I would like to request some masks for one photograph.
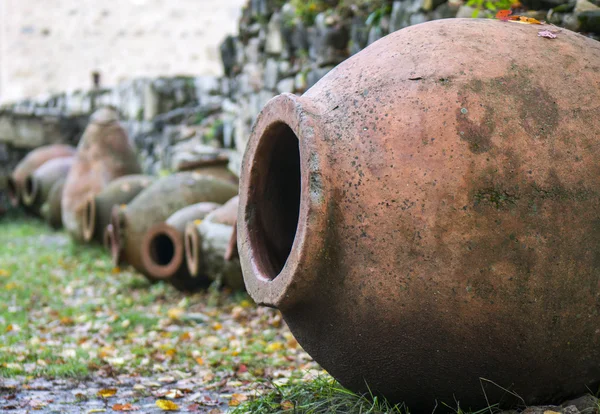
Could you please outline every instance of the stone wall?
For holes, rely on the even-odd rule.
[[[228,37],[221,46],[220,51],[225,75],[221,77],[179,77],[138,79],[121,83],[115,88],[57,94],[41,100],[28,100],[5,106],[0,111],[0,190],[3,186],[3,178],[27,151],[40,145],[55,142],[76,142],[91,112],[100,105],[111,105],[118,108],[133,143],[137,147],[145,171],[152,174],[166,174],[205,157],[225,153],[230,159],[230,169],[239,174],[241,159],[253,123],[264,104],[275,95],[286,92],[302,94],[336,65],[392,31],[414,24],[434,19],[473,15],[475,8],[452,0],[408,0],[398,1],[376,0],[317,0],[284,2],[280,0],[250,0],[243,10],[239,25],[239,35]],[[578,0],[568,3],[563,0],[523,0],[539,10],[517,12],[580,30],[593,37],[600,35],[599,6],[587,0]],[[491,14],[481,9],[481,15]]]
[[[228,140],[233,140],[240,154],[245,147],[252,124],[263,105],[275,95],[285,92],[300,94],[309,88],[336,65],[387,34],[411,25],[437,19],[456,17],[470,17],[478,13],[480,17],[493,17],[494,13],[485,9],[477,9],[477,0],[468,3],[458,0],[406,0],[398,1],[376,0],[293,0],[286,2],[275,0],[250,0],[243,11],[238,36],[228,38],[221,46],[221,53],[226,76],[222,80],[222,95],[226,97],[224,104],[224,129]],[[522,0],[523,7],[514,11],[519,14],[547,21],[600,39],[600,0]]]
[[[228,34],[235,32],[243,0],[1,0],[0,8],[0,101],[5,102],[43,94],[63,92],[92,87],[92,72],[100,72],[102,85],[113,87],[123,80],[140,77],[187,75],[192,76],[202,75],[221,76],[221,69],[218,46]]]

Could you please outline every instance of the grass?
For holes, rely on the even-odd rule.
[[[300,380],[291,380],[285,384],[271,383],[272,390],[256,399],[245,403],[232,411],[233,414],[255,413],[259,414],[276,413],[297,413],[316,414],[337,413],[360,414],[404,414],[409,412],[402,404],[394,405],[373,395],[361,396],[346,389],[328,375],[321,375],[310,381]]]
[[[166,284],[151,284],[131,269],[114,269],[107,254],[100,247],[75,245],[63,232],[53,232],[40,221],[14,213],[0,221],[0,377],[82,377],[124,374],[152,376],[175,372],[191,375],[206,375],[216,381],[228,376],[238,376],[249,386],[254,377],[268,378],[272,369],[291,371],[300,366],[304,369],[318,368],[302,350],[284,325],[278,312],[256,307],[245,293],[215,290],[191,295],[182,294]],[[242,365],[245,375],[236,375]]]

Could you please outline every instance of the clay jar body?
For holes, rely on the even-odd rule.
[[[221,204],[237,194],[238,188],[234,184],[208,176],[192,173],[178,173],[158,180],[144,190],[125,207],[114,206],[111,219],[112,229],[111,252],[115,265],[125,262],[130,264],[143,274],[149,275],[143,264],[141,253],[142,240],[146,233],[153,225],[163,222],[180,209],[193,204],[204,202],[210,202]]]
[[[39,214],[42,206],[46,201],[51,190],[54,184],[58,181],[66,178],[75,158],[71,156],[52,159],[46,162],[27,177],[21,190],[23,204],[35,214]]]
[[[208,285],[208,279],[191,275],[185,263],[184,232],[188,222],[202,221],[205,217],[221,205],[210,202],[202,202],[185,207],[172,215],[164,222],[156,224],[147,231],[143,239],[141,248],[142,262],[149,278],[165,280],[180,290],[192,291]]]
[[[511,404],[511,395],[499,387],[514,391],[528,404],[550,403],[597,389],[600,379],[600,117],[600,43],[564,29],[555,40],[536,36],[540,26],[476,19],[448,19],[413,26],[387,36],[335,68],[303,96],[282,95],[270,101],[257,119],[244,159],[241,179],[238,239],[246,286],[256,303],[278,307],[302,347],[340,382],[355,391],[380,393],[417,411],[431,411],[437,402],[470,411],[497,402]],[[578,76],[564,77],[563,67]]]
[[[75,155],[75,148],[71,146],[60,144],[55,144],[38,148],[30,152],[17,166],[8,180],[8,194],[10,202],[13,206],[17,206],[21,200],[21,191],[27,177],[46,162],[55,158],[66,157]]]
[[[236,255],[230,258],[226,258],[234,232],[234,228],[237,218],[237,212],[240,198],[235,197],[224,205],[208,215],[202,222],[188,222],[185,231],[185,254],[187,266],[190,274],[196,277],[205,277],[212,281],[219,279],[226,286],[239,290],[244,288],[243,281],[239,259]]]
[[[93,114],[78,146],[76,159],[67,178],[63,191],[62,206],[62,221],[66,229],[74,239],[79,240],[83,238],[82,227],[84,208],[90,196],[98,194],[108,183],[121,176],[140,173],[140,168],[133,149],[128,142],[127,134],[118,122],[118,117],[115,111],[104,107]]]
[[[84,213],[82,225],[84,241],[102,243],[104,242],[106,227],[110,222],[113,205],[120,205],[129,203],[134,198],[144,189],[154,182],[155,178],[150,176],[135,174],[121,177],[111,182],[97,195],[90,195],[84,208]]]

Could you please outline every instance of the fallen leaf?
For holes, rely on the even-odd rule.
[[[171,399],[176,399],[181,398],[185,395],[184,394],[181,390],[177,389],[171,389],[164,395],[165,397]]]
[[[173,402],[166,400],[157,400],[156,402],[156,406],[157,406],[164,411],[175,411],[179,410],[179,406]]]
[[[273,342],[266,347],[266,351],[271,353],[274,352],[284,349],[284,347],[282,343],[280,342]]]
[[[131,405],[132,404],[127,403],[125,404],[115,404],[111,407],[115,411],[135,411],[139,410],[139,407]]]
[[[538,32],[538,36],[541,37],[550,38],[548,39],[553,39],[557,38],[557,35],[548,30],[542,30]]]
[[[542,24],[541,22],[534,18],[533,18],[522,16],[514,15],[516,16],[511,16],[509,17],[509,21],[526,24]]]
[[[101,389],[101,390],[97,392],[97,395],[102,398],[109,398],[113,396],[117,393],[117,389],[112,388],[110,389]]]
[[[502,10],[498,11],[495,17],[500,20],[504,21],[508,21],[509,20],[509,16],[512,14],[512,10]]]
[[[86,412],[88,413],[88,414],[104,412],[106,412],[106,409],[92,409]]]
[[[248,398],[247,396],[243,394],[239,394],[235,393],[236,394],[232,394],[231,399],[229,403],[229,406],[239,406],[241,403],[242,402],[246,401]]]
[[[170,319],[177,320],[181,318],[185,311],[181,308],[172,308],[168,310],[167,314]]]
[[[113,267],[111,271],[112,274],[117,274],[121,272],[121,271],[120,267]]]
[[[282,410],[292,410],[295,408],[294,403],[288,400],[286,400],[281,402],[280,406]]]
[[[204,363],[204,362],[203,358],[199,357],[197,357],[196,359],[195,357],[195,361],[200,365],[203,365]]]
[[[0,277],[6,277],[10,276],[10,272],[4,269],[0,269]]]

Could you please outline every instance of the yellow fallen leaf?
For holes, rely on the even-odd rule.
[[[124,404],[114,404],[111,408],[115,411],[135,411],[139,410],[139,408],[128,403]]]
[[[166,356],[170,358],[173,358],[177,353],[178,352],[174,349],[170,349],[166,351]]]
[[[229,401],[229,406],[239,406],[241,403],[245,401],[249,398],[245,395],[243,394],[239,394],[235,393],[237,394],[232,394],[230,402]]]
[[[10,324],[6,327],[5,332],[11,332],[13,330],[13,326],[14,325]]]
[[[16,283],[12,282],[5,284],[5,289],[7,290],[11,290],[15,289],[18,285]]]
[[[510,16],[509,21],[518,23],[531,24],[542,24],[541,22],[534,18],[527,17],[523,16]]]
[[[179,337],[179,340],[182,341],[188,341],[192,339],[191,334],[188,332],[184,332],[186,333],[182,333]]]
[[[179,410],[179,406],[173,402],[166,400],[157,400],[156,402],[156,406],[157,406],[164,411],[175,411]]]
[[[195,220],[193,221],[195,222],[193,222],[196,226],[201,224],[203,220],[199,219]]]
[[[203,358],[199,357],[197,357],[196,359],[195,357],[195,361],[200,365],[203,365],[204,363],[204,362]]]
[[[4,269],[0,269],[0,277],[6,277],[10,276],[10,272],[9,271]]]
[[[117,274],[121,272],[121,271],[120,267],[116,266],[118,267],[113,267],[113,269],[111,271],[112,274]]]
[[[275,352],[283,349],[284,347],[282,343],[280,342],[273,342],[266,347],[266,351],[269,352]]]
[[[213,327],[214,330],[221,330],[222,328],[222,324],[217,322],[218,323],[214,323],[212,327]]]
[[[60,319],[60,323],[63,325],[72,325],[74,324],[74,320],[72,318],[68,317],[63,317]]]
[[[177,320],[181,318],[185,311],[181,308],[172,308],[168,310],[167,314],[170,319]]]
[[[89,414],[96,413],[106,412],[106,409],[92,409],[86,412]]]
[[[102,398],[109,398],[113,396],[117,393],[117,389],[112,388],[110,389],[101,389],[101,390],[97,392],[97,395]]]

